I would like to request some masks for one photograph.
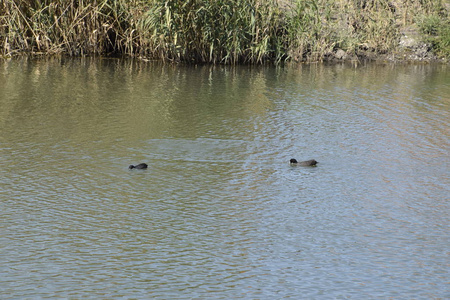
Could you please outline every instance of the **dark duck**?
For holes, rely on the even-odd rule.
[[[289,160],[291,165],[308,166],[316,166],[318,162],[314,159],[309,160],[305,161],[300,161],[300,162],[293,158]]]
[[[130,169],[147,169],[148,167],[149,166],[145,163],[139,163],[141,164],[134,165],[130,165],[129,168]]]

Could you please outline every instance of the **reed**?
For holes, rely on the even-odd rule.
[[[198,62],[225,63],[247,62],[260,63],[267,59],[278,59],[282,56],[281,35],[278,31],[282,28],[283,17],[276,0],[257,1],[253,0],[238,1],[232,0],[207,1],[203,0],[189,0],[187,1],[155,1],[149,11],[143,15],[138,27],[148,45],[141,54],[148,55],[162,59]]]
[[[130,14],[128,1],[117,1],[105,0],[101,1],[77,0],[59,0],[55,1],[47,0],[5,0],[0,2],[0,39],[3,55],[13,55],[18,53],[47,54],[63,53],[73,56],[79,56],[105,53],[124,50],[126,39],[124,35],[129,25]]]
[[[316,61],[326,59],[339,49],[356,56],[366,53],[380,54],[395,51],[399,41],[401,27],[415,24],[438,54],[449,58],[449,30],[448,12],[440,0],[223,0],[5,0],[0,3],[0,56],[7,57],[22,54],[63,54],[73,56],[98,55],[128,55],[170,61],[235,64],[240,63],[256,63],[288,61]]]

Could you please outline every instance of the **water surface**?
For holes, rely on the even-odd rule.
[[[345,65],[301,65],[293,67],[253,67],[167,66],[130,60],[84,59],[77,60],[56,59],[43,61],[21,60],[0,62],[0,264],[2,299],[62,298],[215,299],[389,299],[449,299],[449,146],[450,72],[447,66]],[[292,167],[287,163],[292,158],[319,160],[316,168]],[[128,164],[148,162],[149,170],[128,170]]]

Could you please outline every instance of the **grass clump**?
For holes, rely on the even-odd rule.
[[[436,54],[443,57],[450,57],[450,19],[444,19],[438,16],[434,15],[424,16],[418,20],[418,25],[420,29],[424,36],[424,40],[428,43]]]
[[[283,55],[280,43],[280,35],[277,31],[281,28],[282,18],[276,0],[257,1],[253,0],[238,1],[234,0],[219,0],[215,1],[201,0],[171,1],[155,0],[147,12],[142,16],[138,28],[147,44],[146,48],[141,50],[142,54],[149,55],[163,59],[200,62],[225,63],[247,62],[260,63],[267,59],[279,59]]]
[[[119,52],[126,48],[126,39],[125,34],[131,23],[128,21],[132,19],[130,7],[136,1],[123,1],[105,0],[101,1],[75,0],[8,0],[0,2],[0,40],[3,55],[13,55],[17,53],[43,53],[48,54],[63,53],[73,56],[79,56],[95,54],[101,54],[114,51]]]

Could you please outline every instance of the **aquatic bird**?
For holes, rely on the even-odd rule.
[[[309,166],[316,166],[316,165],[318,162],[314,159],[309,160],[305,161],[298,162],[296,159],[292,158],[291,160],[290,158],[290,164],[292,165]]]
[[[145,163],[141,163],[137,165],[131,165],[130,164],[129,169],[147,169],[148,165]]]

